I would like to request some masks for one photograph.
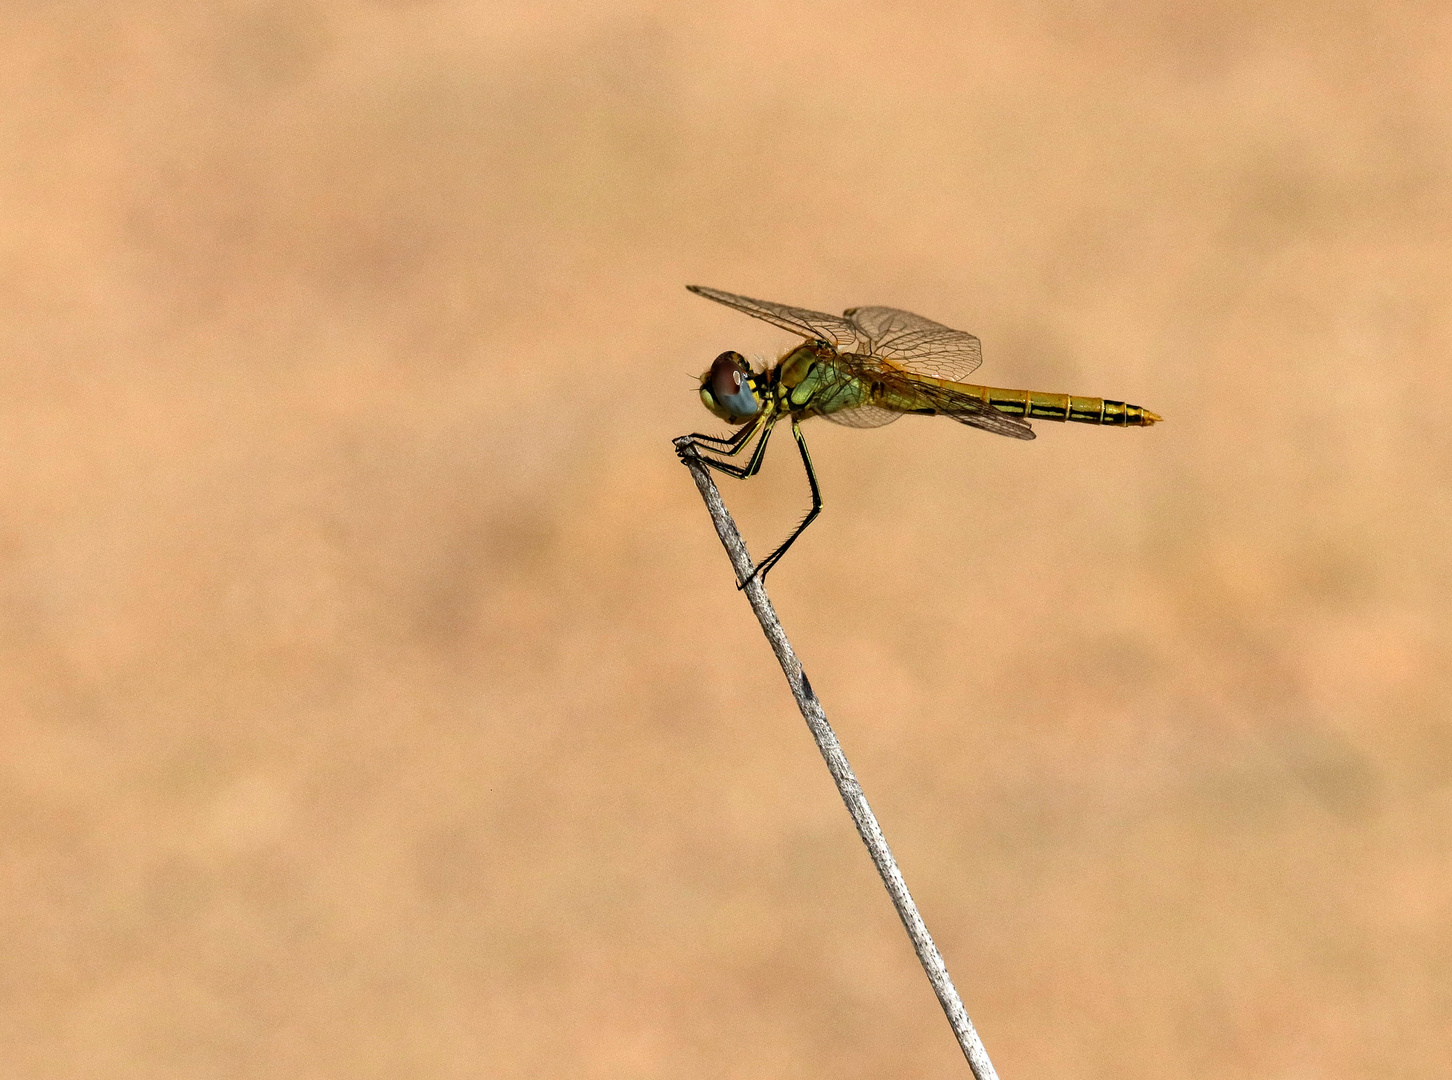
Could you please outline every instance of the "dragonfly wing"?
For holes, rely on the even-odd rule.
[[[899,418],[903,413],[871,405],[866,405],[824,414],[827,420],[845,426],[856,428],[872,428],[884,426]]]
[[[704,286],[688,285],[688,291],[733,308],[812,340],[822,340],[840,349],[855,350],[863,343],[857,325],[846,318],[733,294]]]
[[[955,411],[946,413],[960,423],[997,434],[1030,441],[1036,437],[1031,427],[1027,422],[999,411],[992,406],[977,402],[981,409],[966,411]]]
[[[928,387],[920,384],[917,389],[920,394],[930,401],[940,415],[946,415],[963,424],[1001,435],[1030,441],[1036,437],[1030,425],[1027,421],[1000,411],[980,398],[939,386]]]
[[[962,424],[1004,436],[1027,440],[1036,438],[1032,428],[1025,420],[1002,412],[978,396],[935,382],[914,378],[913,374],[894,367],[893,362],[878,357],[856,355],[841,359],[853,364],[860,377],[880,384],[888,401],[896,404],[897,412],[925,412],[948,416]]]
[[[829,403],[838,390],[852,390],[852,384],[872,386],[874,403],[821,412],[829,420],[853,427],[874,427],[891,422],[893,415],[914,412],[950,417],[963,424],[1010,438],[1033,438],[1035,433],[1028,422],[999,411],[974,393],[905,371],[889,360],[863,353],[848,353],[836,358],[832,365],[840,381],[824,387],[821,401]]]
[[[870,306],[848,309],[844,314],[855,326],[860,337],[866,339],[871,353],[908,371],[953,381],[962,381],[982,364],[981,342],[975,335],[953,329],[907,311],[888,307]]]

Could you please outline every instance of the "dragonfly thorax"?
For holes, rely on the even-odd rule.
[[[795,389],[806,381],[813,367],[824,354],[836,355],[828,344],[821,342],[802,344],[780,358],[776,369],[779,383],[789,389]]]
[[[762,403],[749,367],[742,355],[730,350],[719,355],[708,370],[702,376],[700,390],[701,399],[706,408],[719,418],[733,424],[743,423],[760,413]]]

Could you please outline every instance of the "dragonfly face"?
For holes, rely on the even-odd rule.
[[[701,399],[706,408],[720,419],[736,425],[745,423],[760,412],[762,404],[746,361],[738,352],[728,351],[720,354],[709,369],[702,376],[700,390]]]

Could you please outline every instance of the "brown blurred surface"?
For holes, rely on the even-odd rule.
[[[1452,1076],[1452,443],[1451,22],[1444,4],[782,4],[144,3],[10,3],[0,14],[0,388],[0,702],[0,1060],[14,1077],[959,1077],[967,1071],[668,439],[708,424],[693,379],[722,348],[772,359],[792,338],[684,292],[691,281],[821,309],[892,303],[981,335],[985,382],[1127,398],[1168,418],[1148,432],[1043,425],[1030,445],[917,418],[872,432],[808,425],[828,509],[770,580],[773,594],[1004,1079]],[[722,489],[759,553],[796,520],[806,492],[787,439],[759,480]]]

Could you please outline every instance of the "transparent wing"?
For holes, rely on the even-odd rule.
[[[688,291],[731,307],[794,333],[813,340],[822,340],[840,349],[854,352],[865,344],[857,325],[846,318],[742,296],[703,286],[687,285]]]
[[[981,342],[975,335],[953,329],[907,311],[881,306],[849,308],[844,314],[852,322],[871,353],[907,371],[952,381],[963,381],[982,364]]]
[[[876,387],[876,403],[824,414],[830,419],[853,426],[874,426],[878,421],[870,415],[864,419],[873,419],[873,425],[859,424],[851,414],[862,412],[922,413],[947,416],[965,425],[1008,437],[1029,440],[1036,438],[1032,428],[1025,420],[1000,411],[977,396],[939,383],[927,382],[896,366],[895,362],[872,355],[858,354],[840,357],[837,363],[853,382],[868,381]]]
[[[847,409],[825,414],[825,419],[841,425],[856,428],[872,428],[884,426],[894,421],[904,414],[900,412],[871,405],[866,405],[855,408]]]
[[[941,387],[929,387],[918,384],[917,392],[931,402],[939,415],[947,415],[962,424],[1004,436],[1026,440],[1035,439],[1035,434],[1027,421],[1000,411],[978,398]]]
[[[947,413],[955,420],[965,425],[1009,437],[1025,440],[1032,440],[1037,437],[1029,424],[1021,419],[1001,412],[989,405],[977,402],[977,409]]]

